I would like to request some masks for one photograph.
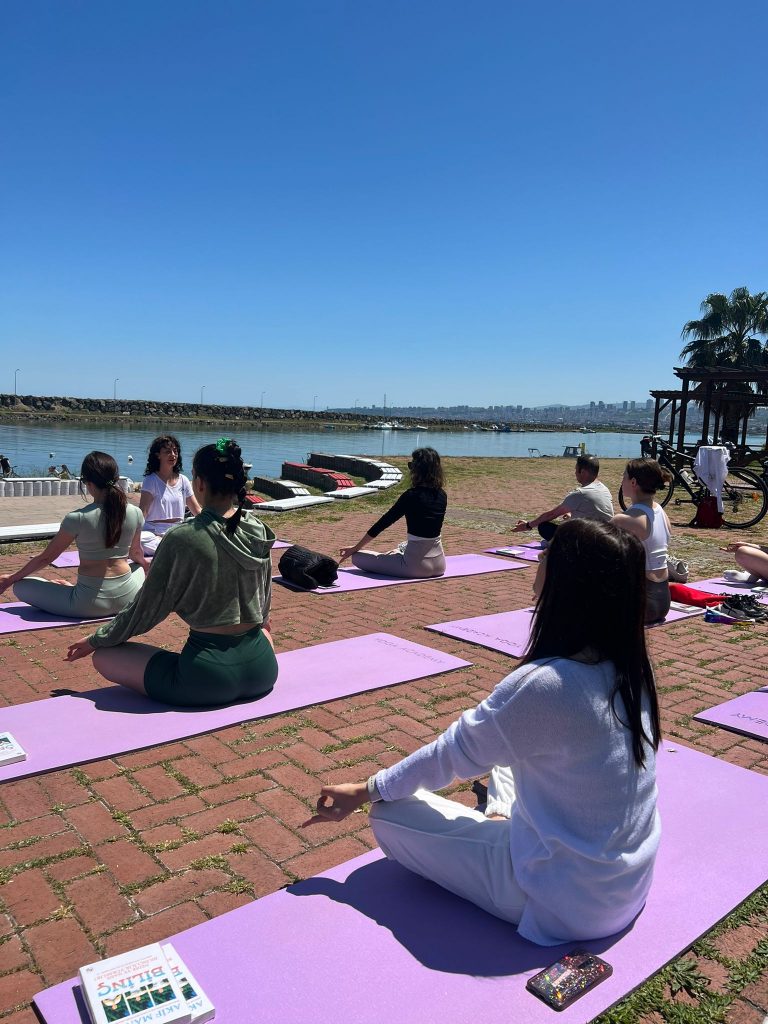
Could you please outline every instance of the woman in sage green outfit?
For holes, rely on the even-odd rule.
[[[17,571],[0,577],[0,593],[11,585],[17,599],[41,610],[59,616],[94,618],[112,616],[128,606],[143,586],[147,564],[139,539],[144,519],[138,507],[129,503],[118,483],[119,471],[116,461],[105,452],[93,451],[86,456],[81,467],[81,494],[88,492],[94,502],[65,516],[57,534],[42,552]],[[73,585],[63,580],[49,580],[32,575],[58,558],[75,541],[80,558],[77,582]],[[129,554],[133,565],[127,561]]]
[[[278,669],[269,630],[271,591],[271,550],[276,535],[252,513],[243,509],[246,477],[239,446],[231,439],[224,438],[199,450],[194,457],[192,487],[203,510],[194,518],[169,529],[157,550],[147,582],[135,601],[111,622],[69,647],[68,660],[73,661],[95,653],[94,666],[106,678],[168,704],[187,706],[213,706],[264,696],[274,687]],[[147,644],[126,642],[133,636],[145,633],[166,618],[173,611],[191,627],[189,637],[180,655]]]

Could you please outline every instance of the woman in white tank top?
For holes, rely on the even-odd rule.
[[[670,525],[664,509],[655,501],[655,494],[669,482],[669,474],[654,460],[637,459],[628,461],[622,481],[622,493],[629,506],[626,512],[615,516],[612,522],[639,537],[645,550],[646,572],[646,624],[662,621],[667,615],[670,605],[669,579],[667,565],[667,559],[670,536]]]

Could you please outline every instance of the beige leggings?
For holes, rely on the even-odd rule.
[[[389,576],[403,578],[432,578],[442,576],[445,572],[446,564],[441,538],[420,538],[409,534],[407,541],[392,551],[385,553],[363,550],[352,555],[352,564],[363,571]]]

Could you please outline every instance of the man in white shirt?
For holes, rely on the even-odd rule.
[[[527,531],[536,528],[543,539],[549,542],[557,528],[557,524],[552,521],[562,516],[589,519],[600,521],[609,521],[615,516],[610,490],[597,479],[599,472],[599,461],[595,456],[583,455],[576,458],[575,475],[579,486],[567,494],[559,505],[537,516],[529,521],[519,520],[513,532]]]

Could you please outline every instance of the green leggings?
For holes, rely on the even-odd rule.
[[[154,654],[147,664],[144,676],[145,690],[150,697],[163,703],[180,706],[197,707],[224,705],[243,700],[253,700],[264,696],[272,690],[278,676],[278,665],[272,646],[259,625],[243,634],[227,635],[208,633],[191,630],[187,642],[180,653],[161,651]]]

